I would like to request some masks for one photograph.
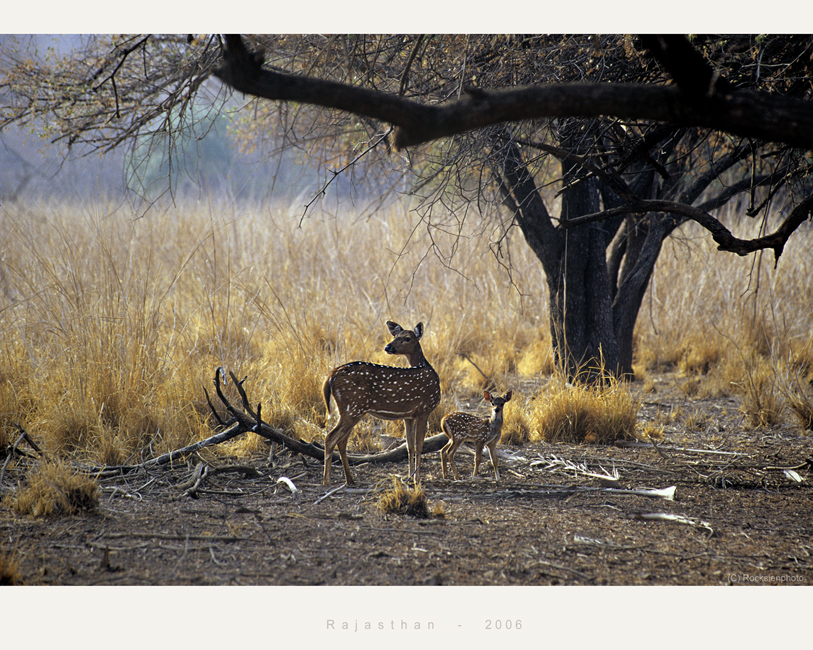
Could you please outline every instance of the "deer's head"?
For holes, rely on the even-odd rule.
[[[422,322],[417,324],[413,330],[405,330],[398,324],[391,321],[387,321],[387,325],[390,332],[394,338],[384,349],[388,354],[397,355],[403,355],[411,358],[416,349],[420,349],[419,341],[423,334],[424,329]]]

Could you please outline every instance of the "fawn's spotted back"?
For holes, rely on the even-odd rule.
[[[441,428],[450,440],[441,451],[443,477],[447,478],[447,465],[451,465],[452,471],[455,479],[459,479],[454,460],[455,453],[460,445],[464,442],[472,442],[475,446],[475,462],[472,477],[476,476],[481,462],[483,448],[487,446],[495,474],[495,479],[499,479],[498,463],[496,453],[496,446],[500,439],[503,421],[503,406],[512,398],[512,391],[508,391],[503,397],[493,396],[486,390],[483,398],[492,404],[492,412],[490,417],[486,418],[463,412],[457,412],[446,415],[441,422]]]

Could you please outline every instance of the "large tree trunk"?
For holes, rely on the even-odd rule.
[[[626,241],[623,262],[620,266],[612,308],[614,328],[619,347],[619,374],[632,377],[633,345],[634,327],[664,239],[667,233],[666,220],[653,215],[643,219],[632,216],[628,217],[621,232]]]
[[[569,379],[594,379],[604,370],[613,374],[626,371],[620,365],[619,348],[613,316],[613,284],[608,273],[606,254],[609,236],[606,224],[596,223],[562,230],[554,227],[532,177],[523,164],[516,146],[510,144],[500,171],[505,183],[502,189],[505,203],[512,212],[527,242],[542,264],[550,291],[550,325],[554,351],[557,362]],[[600,204],[597,180],[589,179],[574,183],[562,193],[562,220],[598,211]]]
[[[554,272],[547,273],[550,296],[551,330],[557,359],[570,378],[583,377],[592,378],[606,370],[614,374],[619,370],[619,351],[612,315],[612,289],[606,262],[607,234],[602,223],[585,227],[572,228],[563,232],[564,244]],[[599,197],[595,179],[576,183],[564,192],[562,198],[562,220],[599,210]]]

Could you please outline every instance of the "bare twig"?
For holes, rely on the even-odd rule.
[[[16,454],[27,456],[19,448],[20,443],[25,440],[34,451],[42,457],[43,453],[35,443],[25,429],[19,424],[15,422],[14,424],[21,433],[9,450],[0,473],[0,485],[2,485],[6,469],[12,457]]]

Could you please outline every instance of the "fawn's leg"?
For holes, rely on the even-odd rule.
[[[480,464],[482,459],[483,445],[482,443],[475,443],[475,456],[474,467],[472,475],[472,479],[476,477],[478,473]]]
[[[500,476],[499,475],[498,464],[497,451],[496,449],[498,440],[492,443],[493,444],[488,445],[488,450],[492,465],[494,469],[495,475],[495,480],[499,480]]]
[[[447,468],[449,463],[448,458],[448,454],[454,442],[450,436],[449,440],[445,446],[441,450],[442,472],[443,478],[446,479],[448,475],[447,474]]]
[[[337,443],[337,438],[336,433],[340,425],[337,424],[325,437],[324,454],[323,485],[325,486],[329,486],[331,482],[332,459],[333,453]]]
[[[451,441],[451,445],[447,454],[448,458],[449,465],[451,466],[453,476],[455,480],[460,480],[455,464],[454,457],[459,446],[462,444],[463,440],[462,438],[458,438]]]

